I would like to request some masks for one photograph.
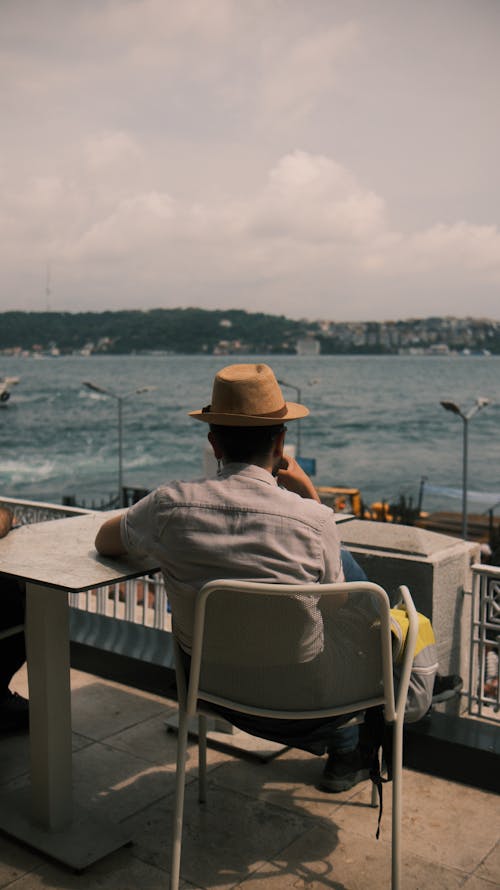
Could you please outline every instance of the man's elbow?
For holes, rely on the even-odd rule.
[[[115,517],[107,521],[100,527],[95,539],[95,548],[102,556],[120,556],[125,554],[127,550],[122,541],[120,527],[120,517]]]

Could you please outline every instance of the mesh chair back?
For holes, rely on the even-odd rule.
[[[389,612],[390,604],[385,591],[371,583],[291,586],[245,582],[217,581],[206,585],[197,597],[188,707],[194,713],[197,698],[245,712],[271,716],[308,717],[339,713],[383,703],[389,720],[394,710]],[[195,690],[199,670],[199,692]]]

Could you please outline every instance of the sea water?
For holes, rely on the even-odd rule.
[[[454,401],[467,410],[480,395],[492,402],[469,422],[469,488],[481,491],[500,492],[500,357],[451,356],[319,357],[279,356],[253,357],[165,356],[62,357],[41,359],[0,357],[0,375],[20,376],[20,384],[12,390],[11,401],[0,411],[0,496],[60,502],[64,495],[73,495],[78,502],[99,502],[116,495],[118,483],[118,400],[83,387],[86,380],[126,398],[123,402],[123,478],[126,485],[148,489],[173,478],[191,479],[201,475],[207,426],[188,417],[187,412],[210,403],[212,379],[218,368],[235,361],[268,361],[279,378],[292,385],[284,388],[286,398],[296,400],[296,386],[311,414],[300,423],[301,455],[316,459],[316,484],[358,486],[365,501],[398,499],[401,494],[417,499],[420,480],[425,475],[430,485],[461,488],[463,422],[438,404],[443,398]],[[460,502],[435,495],[424,495],[424,508],[460,509]],[[289,423],[287,440],[297,445],[298,422]],[[143,393],[134,392],[143,387],[156,387]]]

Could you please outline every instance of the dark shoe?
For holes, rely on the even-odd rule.
[[[444,676],[437,674],[434,683],[432,699],[432,704],[435,704],[446,701],[458,695],[462,689],[463,685],[463,679],[458,675],[453,674]]]
[[[0,700],[0,733],[19,731],[27,731],[29,728],[29,701],[18,694],[8,691],[7,695]]]
[[[353,750],[346,752],[330,752],[319,786],[321,790],[331,793],[337,793],[349,790],[360,782],[369,778],[369,768],[364,762],[359,746]]]

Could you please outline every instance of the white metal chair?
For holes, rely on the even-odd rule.
[[[401,800],[403,721],[407,692],[418,629],[418,617],[408,589],[401,586],[400,593],[409,617],[409,629],[396,697],[394,692],[389,600],[385,591],[377,585],[367,582],[320,585],[284,585],[222,580],[207,583],[196,597],[192,650],[190,666],[176,643],[176,665],[179,711],[176,787],[171,860],[171,890],[178,890],[181,853],[188,721],[199,714],[199,800],[206,800],[206,715],[214,704],[250,715],[301,721],[356,713],[382,705],[386,722],[393,724],[392,789],[392,890],[399,890],[401,861]]]

